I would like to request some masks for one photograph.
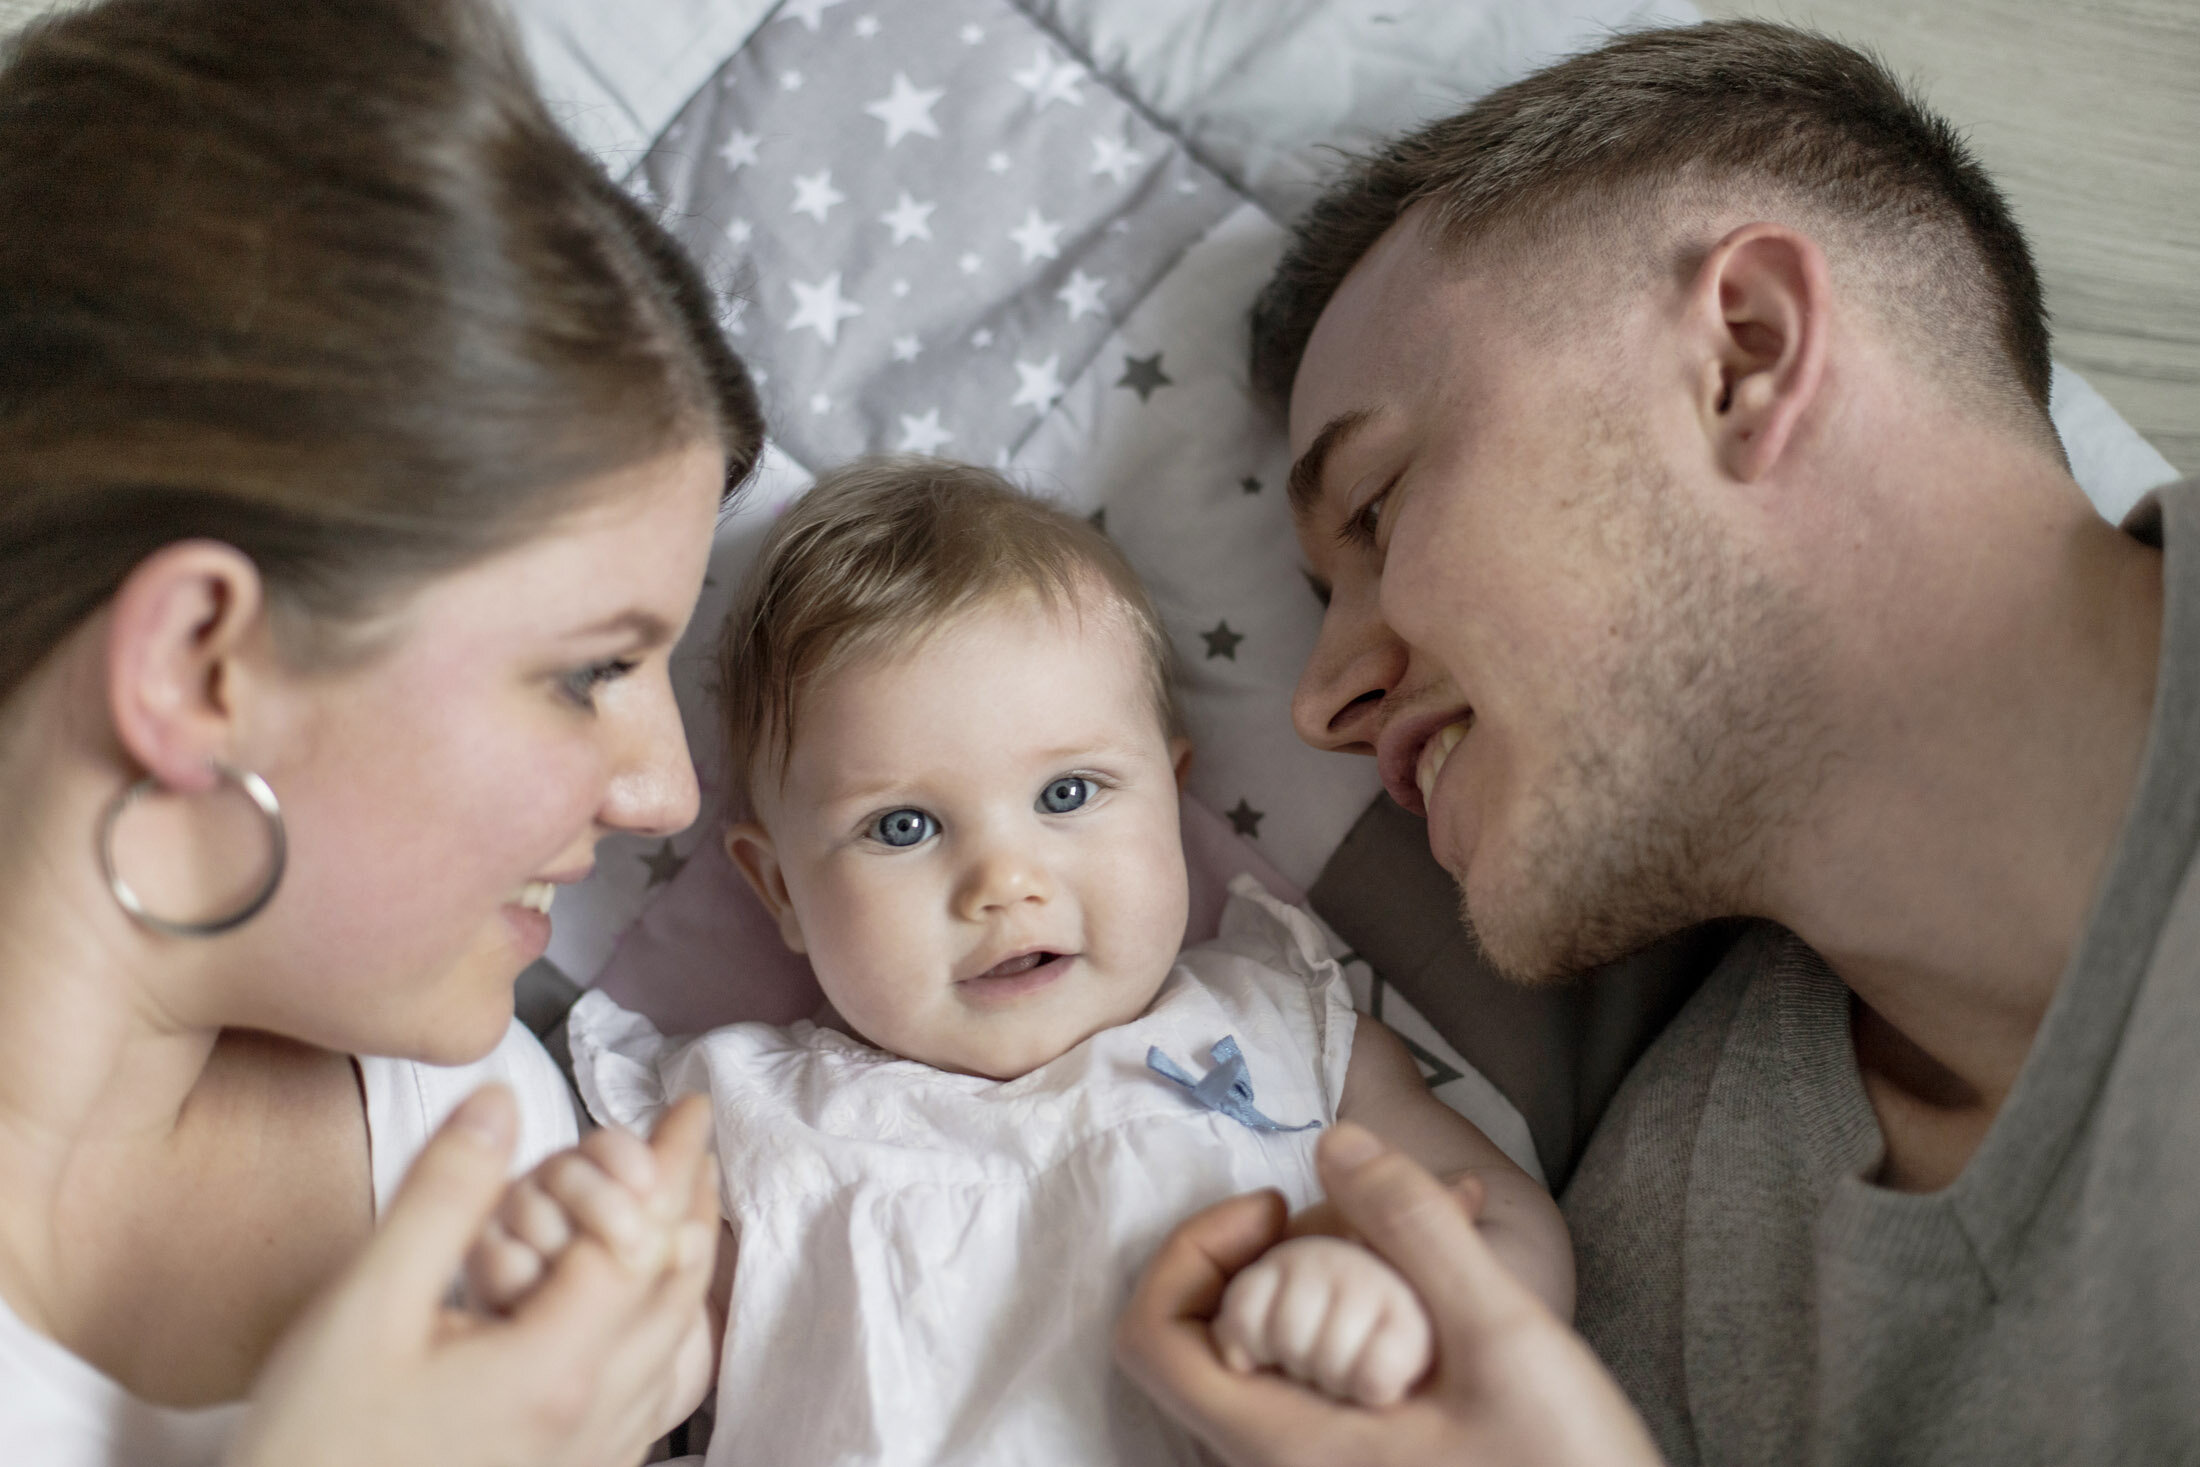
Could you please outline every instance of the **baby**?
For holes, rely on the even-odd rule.
[[[754,815],[728,831],[728,850],[794,950],[807,955],[828,1003],[811,1023],[736,1026],[676,1041],[593,993],[574,1012],[577,1077],[598,1114],[633,1126],[695,1089],[712,1094],[734,1250],[711,1462],[1198,1462],[1198,1450],[1112,1370],[1109,1330],[1138,1270],[1177,1221],[1225,1196],[1272,1186],[1297,1210],[1319,1200],[1311,1153],[1318,1128],[1344,1116],[1366,1125],[1441,1175],[1476,1174],[1487,1194],[1478,1225],[1500,1256],[1564,1318],[1571,1310],[1571,1252],[1552,1200],[1474,1126],[1431,1097],[1402,1041],[1352,1009],[1343,977],[1312,920],[1240,877],[1216,942],[1179,953],[1189,903],[1177,795],[1188,757],[1169,685],[1169,642],[1141,585],[1104,534],[974,467],[902,458],[863,461],[825,478],[775,526],[724,638],[722,682],[738,792]],[[1236,1369],[1274,1369],[1372,1409],[1400,1400],[1431,1364],[1431,1330],[1417,1298],[1389,1267],[1355,1242],[1316,1234],[1286,1240],[1231,1281],[1214,1327],[1218,1349]]]

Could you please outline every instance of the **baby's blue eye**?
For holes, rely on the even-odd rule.
[[[1049,813],[1066,813],[1076,810],[1088,802],[1093,792],[1092,781],[1080,776],[1064,776],[1053,781],[1043,790],[1038,802],[1041,809]]]
[[[928,814],[912,807],[886,812],[874,821],[871,832],[872,836],[883,844],[891,847],[904,848],[919,844],[937,832],[937,822]]]

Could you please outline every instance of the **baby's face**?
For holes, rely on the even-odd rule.
[[[1179,832],[1174,753],[1154,707],[1134,629],[1116,605],[1095,593],[1057,615],[1023,597],[981,607],[902,654],[851,665],[805,690],[783,784],[759,780],[759,828],[734,832],[735,855],[778,908],[789,943],[807,952],[827,997],[850,1027],[880,1048],[945,1069],[1006,1079],[1027,1072],[1145,1009],[1170,970],[1187,921],[1187,879]]]

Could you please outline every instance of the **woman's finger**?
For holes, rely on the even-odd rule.
[[[425,1334],[433,1329],[451,1282],[505,1190],[508,1165],[517,1134],[517,1107],[509,1089],[492,1083],[474,1092],[454,1110],[413,1163],[370,1243],[346,1277],[345,1289],[372,1301],[386,1319],[412,1322]]]
[[[649,1195],[652,1214],[668,1223],[686,1214],[691,1206],[698,1172],[711,1153],[713,1120],[707,1096],[689,1095],[672,1106],[659,1119],[648,1144],[656,1167],[656,1183]]]

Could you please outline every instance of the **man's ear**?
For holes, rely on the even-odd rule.
[[[1831,301],[1830,276],[1823,251],[1809,236],[1782,225],[1759,222],[1740,227],[1722,238],[1706,255],[1690,288],[1689,311],[1708,347],[1700,374],[1699,411],[1721,467],[1734,479],[1747,483],[1763,479],[1785,452],[1821,385],[1827,352]]]
[[[1194,750],[1192,742],[1185,736],[1177,736],[1169,739],[1169,749],[1177,786],[1181,794],[1184,789],[1191,766]]]
[[[807,949],[770,832],[756,820],[744,820],[729,827],[725,835],[725,847],[730,859],[776,921],[785,946],[793,953],[806,955]]]
[[[111,605],[106,638],[106,696],[117,737],[130,756],[165,787],[180,792],[203,792],[217,780],[213,761],[237,762],[243,705],[253,680],[243,652],[266,632],[263,582],[249,556],[216,541],[194,540],[169,544],[141,561],[124,580]]]

